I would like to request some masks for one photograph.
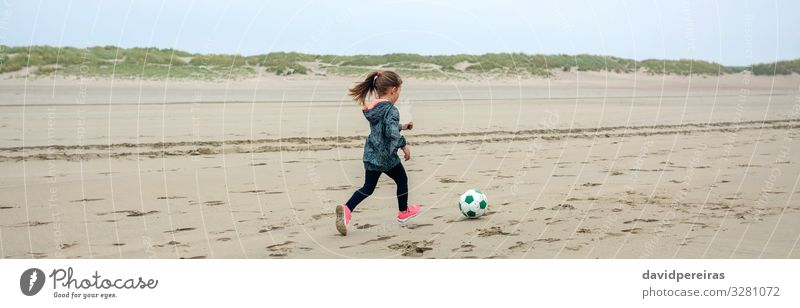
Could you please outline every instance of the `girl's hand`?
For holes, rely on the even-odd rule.
[[[413,129],[413,122],[409,122],[407,123],[402,125],[402,130],[409,130]]]
[[[404,158],[406,162],[407,161],[411,159],[411,155],[410,148],[408,146],[404,146],[403,148],[402,146],[402,150],[404,154]]]

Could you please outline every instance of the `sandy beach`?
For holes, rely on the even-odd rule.
[[[224,81],[161,81],[4,78],[0,86],[0,256],[10,258],[800,258],[800,160],[800,76],[753,76],[746,74],[700,77],[594,72],[559,72],[555,78],[456,81],[407,79],[398,106],[402,122],[414,121],[414,130],[405,132],[414,159],[404,163],[410,179],[410,201],[423,204],[423,213],[407,224],[396,223],[395,184],[383,176],[375,193],[355,210],[351,234],[339,236],[333,224],[333,206],[345,201],[363,182],[362,146],[369,127],[358,108],[345,95],[354,79],[345,77],[269,78]],[[480,188],[489,196],[489,214],[474,220],[465,219],[456,208],[458,195],[470,188]]]

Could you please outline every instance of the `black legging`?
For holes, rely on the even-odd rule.
[[[364,186],[356,191],[347,202],[346,204],[351,211],[354,210],[359,203],[372,194],[382,173],[386,173],[389,177],[393,179],[397,185],[397,191],[398,207],[399,211],[407,211],[408,193],[408,179],[402,163],[401,163],[391,169],[385,172],[366,170],[365,175],[365,182]]]

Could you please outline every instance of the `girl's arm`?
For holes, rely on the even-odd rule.
[[[384,122],[385,127],[383,131],[388,133],[388,137],[391,145],[391,149],[395,151],[406,146],[406,141],[400,132],[401,126],[399,122],[399,111],[395,108],[391,108],[387,115],[388,115]]]

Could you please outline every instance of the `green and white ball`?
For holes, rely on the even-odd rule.
[[[470,189],[461,195],[459,201],[459,209],[463,215],[469,218],[477,218],[481,216],[486,212],[488,205],[486,196],[478,189]]]

